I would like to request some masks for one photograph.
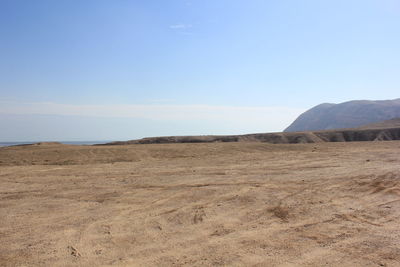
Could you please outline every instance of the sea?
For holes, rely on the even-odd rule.
[[[107,140],[102,140],[100,141],[55,141],[63,144],[76,145],[88,145],[103,144],[108,143],[113,141]],[[49,142],[47,141],[31,141],[27,142],[0,142],[0,147],[9,146],[22,145],[29,144],[33,144],[41,142]]]

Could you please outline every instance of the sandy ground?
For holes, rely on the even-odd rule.
[[[284,145],[251,143],[178,144],[156,145],[106,146],[93,147],[58,145],[47,145],[0,148],[0,266],[255,266],[400,266],[400,141],[384,142],[334,143]]]

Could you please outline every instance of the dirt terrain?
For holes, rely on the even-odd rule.
[[[327,143],[278,145],[254,142],[183,144],[162,144],[107,146],[77,146],[54,144],[46,144],[0,148],[0,266],[400,266],[400,141]]]

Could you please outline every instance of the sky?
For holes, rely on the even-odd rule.
[[[358,99],[394,99],[400,97],[400,0],[278,0],[56,0],[0,0],[0,141],[125,140],[150,136],[212,134],[234,134],[283,131],[301,112],[321,103],[336,103]]]

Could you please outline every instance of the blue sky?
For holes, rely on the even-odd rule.
[[[396,0],[275,1],[259,0],[136,0],[58,0],[0,0],[0,122],[5,130],[0,131],[0,141],[33,140],[133,139],[146,136],[200,134],[227,134],[281,131],[304,110],[323,102],[340,102],[356,99],[391,99],[399,97],[400,74],[400,2]]]

